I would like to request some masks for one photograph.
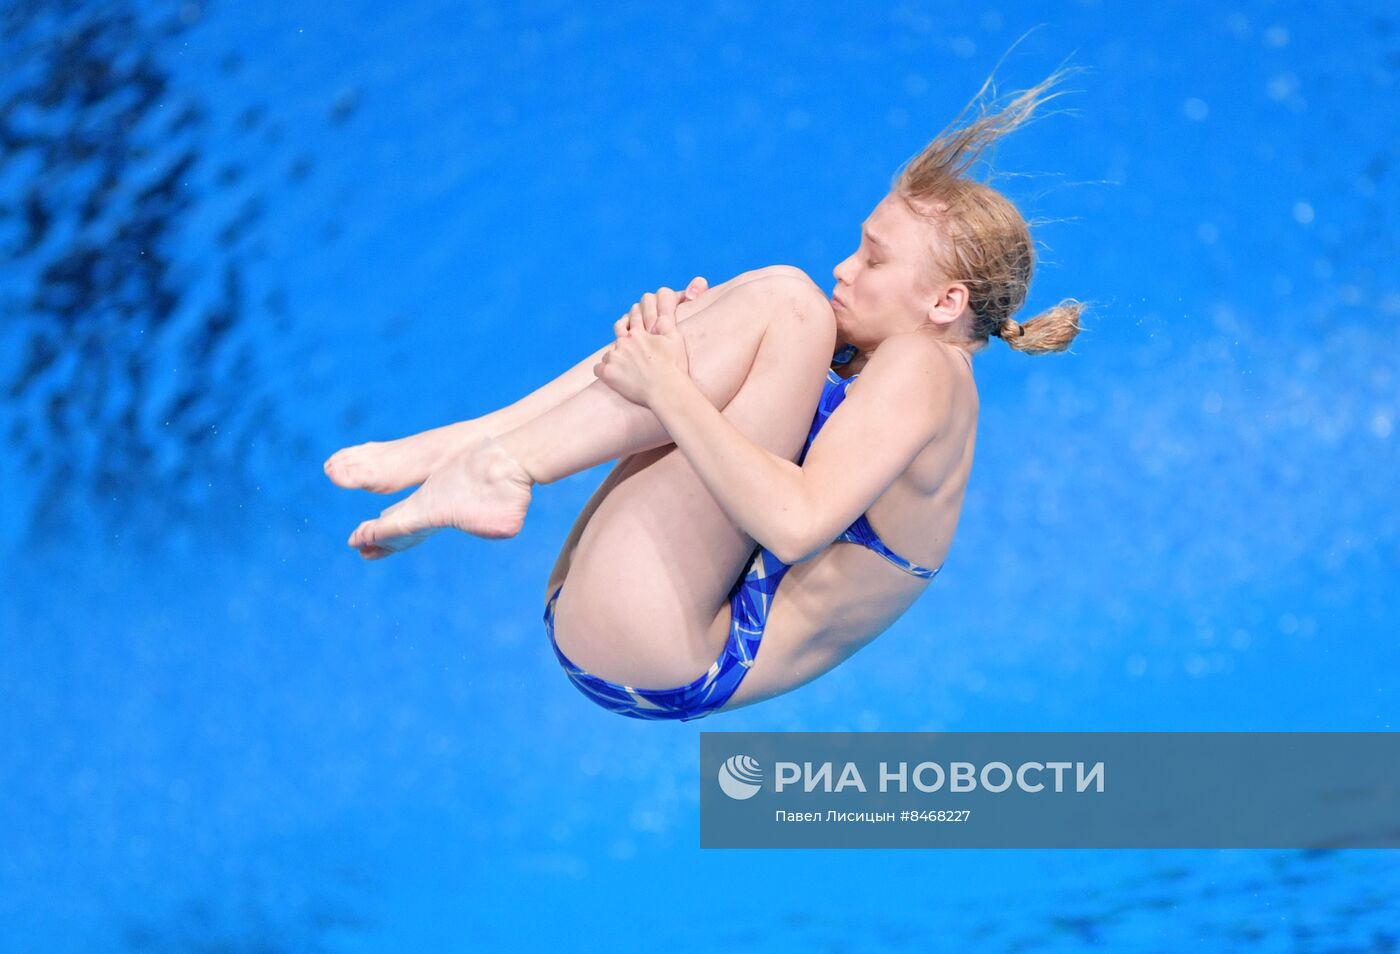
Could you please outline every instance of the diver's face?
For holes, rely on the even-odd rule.
[[[885,338],[918,325],[921,319],[927,282],[927,224],[917,216],[896,195],[890,194],[881,201],[862,225],[860,243],[852,254],[832,270],[838,283],[831,298],[840,340],[869,349]]]

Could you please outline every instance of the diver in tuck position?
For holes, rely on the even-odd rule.
[[[994,335],[1027,355],[1064,351],[1080,329],[1081,303],[1071,298],[1023,324],[1013,318],[1026,299],[1034,265],[1033,237],[1016,207],[998,191],[964,174],[983,149],[1027,121],[1063,71],[1058,71],[999,110],[958,126],[967,109],[905,166],[863,224],[859,247],[832,271],[837,283],[830,298],[800,269],[778,265],[747,272],[712,289],[696,278],[682,296],[667,288],[648,294],[614,325],[616,339],[543,387],[500,411],[395,441],[362,444],[336,452],[324,467],[336,485],[385,492],[423,486],[355,530],[348,542],[370,560],[398,552],[447,527],[493,539],[514,536],[522,527],[533,489],[615,458],[619,461],[582,512],[545,587],[545,625],[559,662],[582,693],[613,712],[644,719],[690,719],[772,698],[828,672],[883,632],[913,604],[942,566],[956,529],[972,463],[979,406],[971,359]]]

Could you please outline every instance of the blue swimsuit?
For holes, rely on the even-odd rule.
[[[747,570],[735,583],[729,595],[732,617],[729,637],[718,659],[706,673],[687,685],[668,689],[640,689],[614,683],[584,671],[565,656],[554,639],[554,609],[562,584],[549,599],[543,619],[558,660],[575,687],[605,709],[638,719],[689,721],[710,714],[729,700],[755,659],[776,589],[790,567],[762,546],[757,547]],[[941,568],[929,569],[912,563],[892,551],[876,534],[864,513],[838,539],[863,545],[914,576],[932,579]],[[797,462],[802,464],[819,431],[844,398],[850,384],[858,374],[846,380],[829,371],[805,445]],[[833,364],[849,363],[857,351],[850,344],[835,353]]]

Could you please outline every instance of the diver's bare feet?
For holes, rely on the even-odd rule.
[[[484,434],[474,421],[464,421],[387,442],[372,441],[345,448],[332,455],[323,465],[324,472],[336,485],[349,489],[362,489],[380,493],[392,493],[424,482],[433,471]]]
[[[530,503],[533,480],[523,467],[489,436],[482,436],[466,450],[458,452],[432,472],[416,492],[383,511],[379,518],[362,523],[349,538],[348,545],[358,549],[365,559],[378,559],[414,546],[442,528],[451,528],[494,540],[519,534]]]

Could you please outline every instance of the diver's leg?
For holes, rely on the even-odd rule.
[[[568,399],[597,380],[593,368],[612,346],[610,342],[531,393],[500,410],[391,441],[372,441],[345,448],[329,457],[322,467],[329,478],[340,487],[390,493],[421,483],[437,467],[484,436],[497,436],[518,428]],[[785,266],[771,266],[748,271],[703,291],[698,299],[679,302],[676,313],[678,326],[720,300],[730,290],[762,276],[789,268]],[[501,365],[485,365],[494,369]]]
[[[672,442],[670,436],[652,410],[622,397],[601,380],[537,418],[494,439],[496,444],[523,467],[533,483],[548,484],[620,456],[634,454]],[[807,279],[779,275],[734,289],[723,302],[679,328],[685,341],[692,380],[713,406],[722,409],[739,392],[772,321],[785,318],[829,325],[834,344],[834,320],[823,292]]]
[[[519,428],[495,438],[486,437],[433,472],[416,493],[385,510],[379,518],[360,524],[348,542],[370,559],[410,547],[438,528],[451,527],[489,538],[512,537],[522,527],[533,484],[551,482],[609,460],[671,443],[669,436],[650,408],[629,401],[598,380],[577,394]],[[827,363],[835,340],[834,319],[824,293],[805,277],[778,274],[734,288],[707,310],[679,327],[688,351],[691,376],[701,392],[718,408],[724,408],[740,389],[769,330],[774,324],[811,323],[816,337],[827,338]],[[813,386],[820,386],[822,375],[817,374]]]
[[[731,520],[682,452],[673,445],[638,456],[639,462],[655,454],[656,458],[627,475],[600,503],[581,535],[555,609],[555,638],[561,650],[576,664],[599,677],[630,686],[660,688],[687,684],[704,673],[715,661],[727,635],[727,597],[755,549],[755,542]],[[752,367],[738,392],[721,411],[726,419],[756,443],[789,460],[795,460],[805,441],[835,343],[835,322],[828,308],[823,317],[814,311],[803,321],[790,316],[770,321]]]
[[[667,449],[663,446],[640,454],[625,457],[618,461],[603,482],[594,492],[577,518],[560,551],[559,555],[546,583],[542,604],[546,604],[556,587],[563,584],[572,562],[572,558],[582,534],[593,514],[612,490],[639,468],[648,464]]]
[[[598,379],[592,369],[612,345],[602,347],[541,387],[506,407],[488,414],[431,429],[403,438],[384,442],[372,441],[341,449],[325,461],[323,469],[334,484],[350,489],[361,489],[379,493],[392,493],[420,483],[446,460],[483,436],[493,436],[510,431],[560,403]]]

